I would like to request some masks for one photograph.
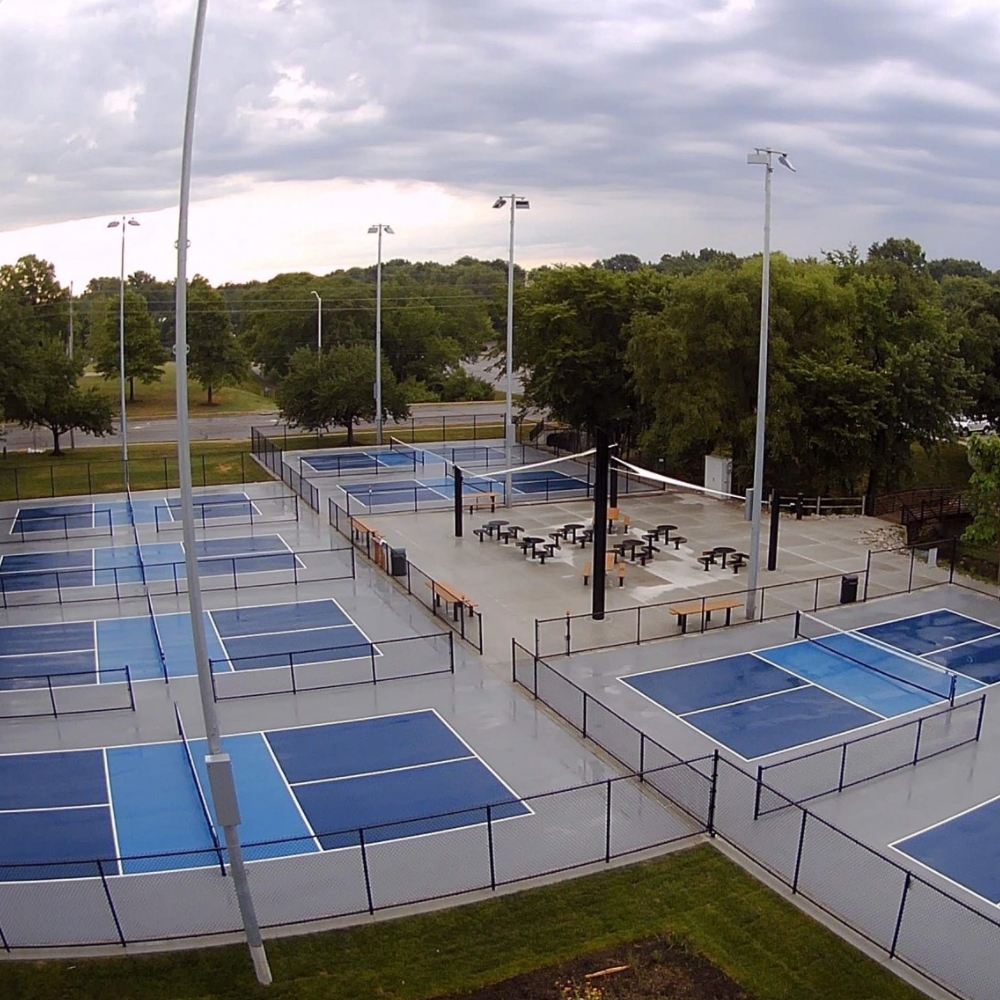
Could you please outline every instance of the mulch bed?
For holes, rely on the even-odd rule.
[[[751,996],[703,957],[668,939],[656,937],[579,957],[561,964],[532,971],[478,990],[448,996],[439,1000],[754,1000]],[[599,975],[593,974],[622,967],[628,968]]]

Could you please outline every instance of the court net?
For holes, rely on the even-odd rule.
[[[904,686],[947,701],[953,706],[956,695],[957,674],[920,656],[900,650],[860,633],[840,629],[805,612],[797,611],[795,618],[795,636],[805,640],[834,656],[842,658]]]
[[[390,436],[390,450],[395,453],[407,457],[414,466],[424,466],[425,462],[425,454],[423,450],[401,440],[395,437]]]

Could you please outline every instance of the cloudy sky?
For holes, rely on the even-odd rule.
[[[394,225],[385,256],[450,261],[464,254],[490,258],[507,256],[507,215],[490,208],[498,193],[530,196],[531,211],[517,213],[517,255],[520,262],[587,261],[625,251],[650,259],[707,245],[749,254],[761,246],[764,168],[746,165],[746,151],[757,145],[787,149],[799,172],[774,174],[773,246],[800,257],[897,235],[918,239],[930,257],[971,257],[1000,269],[1000,5],[994,0],[267,0],[210,0],[196,129],[190,267],[216,282],[268,277],[283,270],[327,271],[372,261],[376,246],[366,227],[380,220]],[[60,279],[81,288],[94,274],[117,274],[119,245],[105,223],[116,215],[136,215],[142,226],[128,231],[127,269],[173,275],[181,135],[196,0],[0,0],[0,263],[33,252],[54,262]]]

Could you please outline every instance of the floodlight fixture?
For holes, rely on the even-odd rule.
[[[510,203],[508,279],[506,358],[505,457],[507,471],[505,479],[505,506],[511,506],[513,485],[511,469],[513,464],[513,416],[512,412],[513,346],[513,294],[514,272],[514,227],[515,209],[528,209],[530,205],[528,198],[512,194],[508,196],[498,196],[493,205],[493,209],[499,209]]]
[[[778,162],[795,173],[786,152],[766,147],[757,147],[747,157],[748,164],[765,166],[765,201],[759,355],[753,485],[751,500],[751,531],[746,602],[746,615],[749,620],[756,615],[756,593],[759,569],[759,557],[761,526],[767,389],[767,371],[769,323],[771,178],[773,173],[772,157],[777,156]]]

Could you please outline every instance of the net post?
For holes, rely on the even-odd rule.
[[[957,686],[957,674],[950,674],[949,699],[948,697],[949,703],[953,708],[955,701]]]
[[[800,630],[800,626],[801,614],[800,610],[795,610],[794,629],[794,637],[799,638],[801,634]]]
[[[124,664],[125,677],[129,700],[130,710],[134,712],[135,710],[135,704],[134,693],[130,669],[128,664]]]

